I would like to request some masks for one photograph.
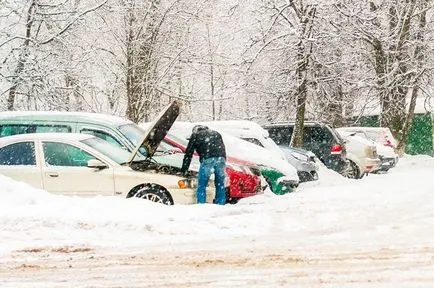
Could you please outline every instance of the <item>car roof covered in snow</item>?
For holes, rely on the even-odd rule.
[[[5,112],[0,112],[0,121],[5,120],[28,121],[50,121],[73,122],[98,123],[106,124],[119,125],[134,123],[133,122],[124,118],[117,116],[102,113],[80,112],[54,111],[7,111]]]
[[[279,122],[268,124],[263,125],[263,127],[267,128],[274,127],[281,127],[289,125],[295,125],[295,121],[293,120],[289,120],[291,121]],[[304,126],[316,126],[314,125],[323,126],[331,126],[330,124],[326,122],[314,121],[306,121],[306,119],[304,122]]]
[[[58,140],[75,141],[79,141],[95,137],[95,136],[87,134],[77,133],[30,133],[26,134],[19,134],[0,138],[0,145],[16,142],[24,141],[45,140]]]

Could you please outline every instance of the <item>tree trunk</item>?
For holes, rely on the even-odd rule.
[[[21,74],[25,68],[25,64],[29,55],[29,49],[30,43],[31,31],[34,21],[34,15],[36,7],[36,0],[33,0],[31,3],[29,8],[27,12],[26,29],[26,37],[21,48],[19,56],[17,65],[14,72],[14,76],[12,78],[12,85],[9,91],[7,102],[7,110],[13,110],[14,108],[16,97],[16,93],[20,83]]]
[[[426,49],[424,44],[425,40],[426,27],[427,23],[426,14],[426,9],[429,0],[427,0],[421,5],[423,10],[419,16],[419,22],[418,29],[416,37],[417,43],[414,54],[414,58],[417,62],[417,68],[416,70],[419,74],[415,76],[408,113],[406,116],[405,124],[403,126],[401,136],[398,140],[398,144],[396,149],[399,156],[403,156],[408,141],[408,137],[410,129],[412,125],[414,117],[414,112],[419,89],[419,81],[422,76],[423,72],[422,67],[425,61],[425,57]]]
[[[306,7],[306,14],[302,16],[302,19],[299,19],[302,25],[301,37],[297,47],[298,52],[297,56],[298,64],[296,72],[300,83],[297,90],[297,94],[296,119],[293,133],[290,145],[293,147],[301,147],[303,144],[303,134],[307,95],[307,72],[311,51],[312,53],[312,44],[310,44],[310,49],[306,52],[305,40],[311,36],[316,9],[315,7],[308,7]]]
[[[126,50],[126,87],[127,107],[126,114],[127,118],[132,121],[136,121],[136,113],[135,108],[136,102],[134,98],[133,83],[134,73],[133,64],[134,54],[133,56],[134,48],[133,50],[134,42],[134,33],[133,29],[134,19],[134,13],[133,8],[130,7],[125,17],[125,21],[127,24]]]
[[[416,0],[407,0],[407,5],[404,9],[403,18],[404,19],[400,20],[394,7],[391,7],[390,20],[390,24],[391,34],[395,33],[399,30],[398,38],[395,44],[391,45],[389,49],[392,53],[389,54],[389,63],[394,63],[397,65],[390,65],[390,69],[394,69],[393,78],[393,82],[388,86],[393,87],[389,91],[381,117],[382,121],[382,126],[389,127],[392,133],[396,139],[401,139],[406,118],[405,108],[406,106],[406,98],[410,81],[408,72],[409,70],[409,58],[407,44],[410,34],[411,22],[415,8]]]

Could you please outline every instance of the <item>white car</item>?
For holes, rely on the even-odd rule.
[[[352,132],[356,133],[361,136],[371,140],[375,142],[377,148],[377,152],[379,156],[381,163],[380,167],[375,171],[381,171],[386,172],[390,169],[396,166],[399,159],[399,157],[395,150],[397,142],[393,136],[389,128],[383,127],[343,127],[345,128],[339,128],[348,132]]]
[[[345,175],[350,178],[357,179],[363,178],[364,175],[372,172],[376,170],[380,167],[380,160],[378,157],[377,150],[376,146],[374,142],[370,140],[357,135],[357,133],[352,132],[348,132],[340,128],[335,129],[343,139],[344,137],[347,154],[346,155],[349,165],[349,166]]]
[[[67,133],[46,133],[24,134],[0,138],[0,173],[13,179],[25,182],[37,188],[41,188],[56,194],[84,196],[103,195],[117,195],[123,197],[138,197],[165,204],[189,204],[196,203],[195,179],[188,179],[177,175],[180,169],[155,163],[152,159],[153,154],[173,122],[175,117],[163,113],[151,126],[143,138],[140,145],[131,153],[92,135]],[[214,188],[207,187],[207,201],[212,203],[215,193]],[[137,151],[146,149],[147,153],[146,159]]]

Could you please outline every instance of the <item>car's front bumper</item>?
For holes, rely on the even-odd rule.
[[[174,204],[195,204],[197,203],[196,192],[196,188],[177,189],[171,188],[173,189],[168,189],[168,190],[172,197],[174,201]],[[215,189],[210,187],[206,187],[206,202],[209,203],[213,203],[213,199],[215,198]]]

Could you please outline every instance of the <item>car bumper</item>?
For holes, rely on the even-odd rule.
[[[172,197],[174,201],[174,204],[196,204],[197,202],[196,193],[196,189],[194,188],[188,188],[186,189],[168,189],[168,190]],[[215,198],[215,189],[213,188],[207,187],[206,192],[206,202],[209,203],[213,203],[213,199]]]
[[[374,171],[378,170],[381,165],[381,163],[380,159],[375,159],[367,158],[364,164],[364,173],[370,173]]]
[[[230,185],[229,186],[229,197],[238,199],[252,196],[263,193],[261,182],[261,178],[260,176],[244,174],[244,173],[232,171],[228,176]]]
[[[395,167],[398,161],[398,158],[391,158],[380,157],[380,162],[381,162],[379,167],[378,167],[377,171],[386,171],[390,169]]]
[[[240,198],[244,198],[254,196],[259,194],[263,194],[263,190],[261,184],[262,183],[258,183],[253,189],[249,187],[244,187],[242,183],[237,184],[239,185],[231,185],[229,188],[229,197],[238,199]]]

